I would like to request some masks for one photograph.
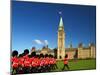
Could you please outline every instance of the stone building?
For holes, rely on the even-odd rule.
[[[71,48],[66,48],[66,54],[68,54],[68,58],[70,59],[74,59],[75,54],[77,55],[77,59],[83,59],[92,58],[96,58],[96,50],[94,45],[88,46],[89,47],[84,47],[82,46],[84,45],[80,46],[80,43],[78,47],[79,48],[75,48],[69,49]],[[77,53],[78,54],[76,54],[76,53]]]
[[[93,44],[89,44],[89,46],[87,47],[83,47],[82,43],[79,44],[78,48],[73,48],[71,43],[70,48],[66,48],[65,45],[65,35],[63,21],[62,17],[60,17],[60,21],[58,31],[58,46],[57,55],[57,59],[64,59],[66,54],[68,54],[68,58],[71,59],[77,58],[80,59],[92,58],[96,58],[96,50],[94,45]]]
[[[44,54],[42,55],[48,54],[49,55],[50,54],[54,56],[54,51],[47,47],[49,46],[44,47],[46,46],[44,46],[41,50],[37,50],[36,53],[37,54]]]
[[[91,44],[90,43],[88,47],[83,47],[83,45],[84,44],[80,43],[77,48],[73,48],[71,43],[70,48],[66,48],[65,45],[65,35],[63,21],[62,17],[60,17],[60,21],[58,29],[58,34],[57,41],[58,39],[57,46],[58,44],[57,53],[57,59],[64,59],[66,54],[68,54],[68,58],[71,59],[77,58],[78,59],[83,59],[92,58],[96,58],[96,50],[95,45]],[[56,55],[55,54],[53,49],[52,51],[49,47],[48,49],[48,45],[47,47],[44,47],[40,50],[36,51],[36,54],[40,54],[41,53],[45,55],[46,54]],[[31,50],[34,51],[34,48]]]
[[[78,58],[82,59],[89,58],[96,58],[96,52],[95,45],[91,44],[86,48],[85,47],[81,46],[83,47],[78,47]]]

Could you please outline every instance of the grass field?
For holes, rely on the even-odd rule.
[[[77,60],[75,63],[75,60],[73,60],[69,61],[69,64],[70,70],[83,70],[96,69],[96,60],[94,59],[89,59],[85,60]],[[57,63],[58,69],[54,70],[57,71],[62,71],[63,65],[64,67],[63,61],[58,61]],[[68,68],[64,69],[67,70],[67,69]]]

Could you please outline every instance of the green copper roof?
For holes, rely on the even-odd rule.
[[[59,29],[60,30],[64,29],[63,28],[63,21],[61,16],[60,18]]]
[[[60,19],[59,27],[63,27],[63,21],[61,16]]]

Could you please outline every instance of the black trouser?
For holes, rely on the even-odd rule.
[[[69,71],[69,67],[68,64],[64,64],[64,66],[62,70],[66,69],[65,68],[66,66]]]
[[[17,68],[12,68],[12,75],[16,75],[18,70]]]
[[[24,67],[24,73],[30,73],[30,67]]]
[[[57,64],[54,64],[55,69],[58,69]]]
[[[36,67],[32,67],[31,70],[32,73],[36,73]]]

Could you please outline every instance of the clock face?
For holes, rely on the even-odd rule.
[[[59,29],[60,30],[62,30],[61,26]]]

